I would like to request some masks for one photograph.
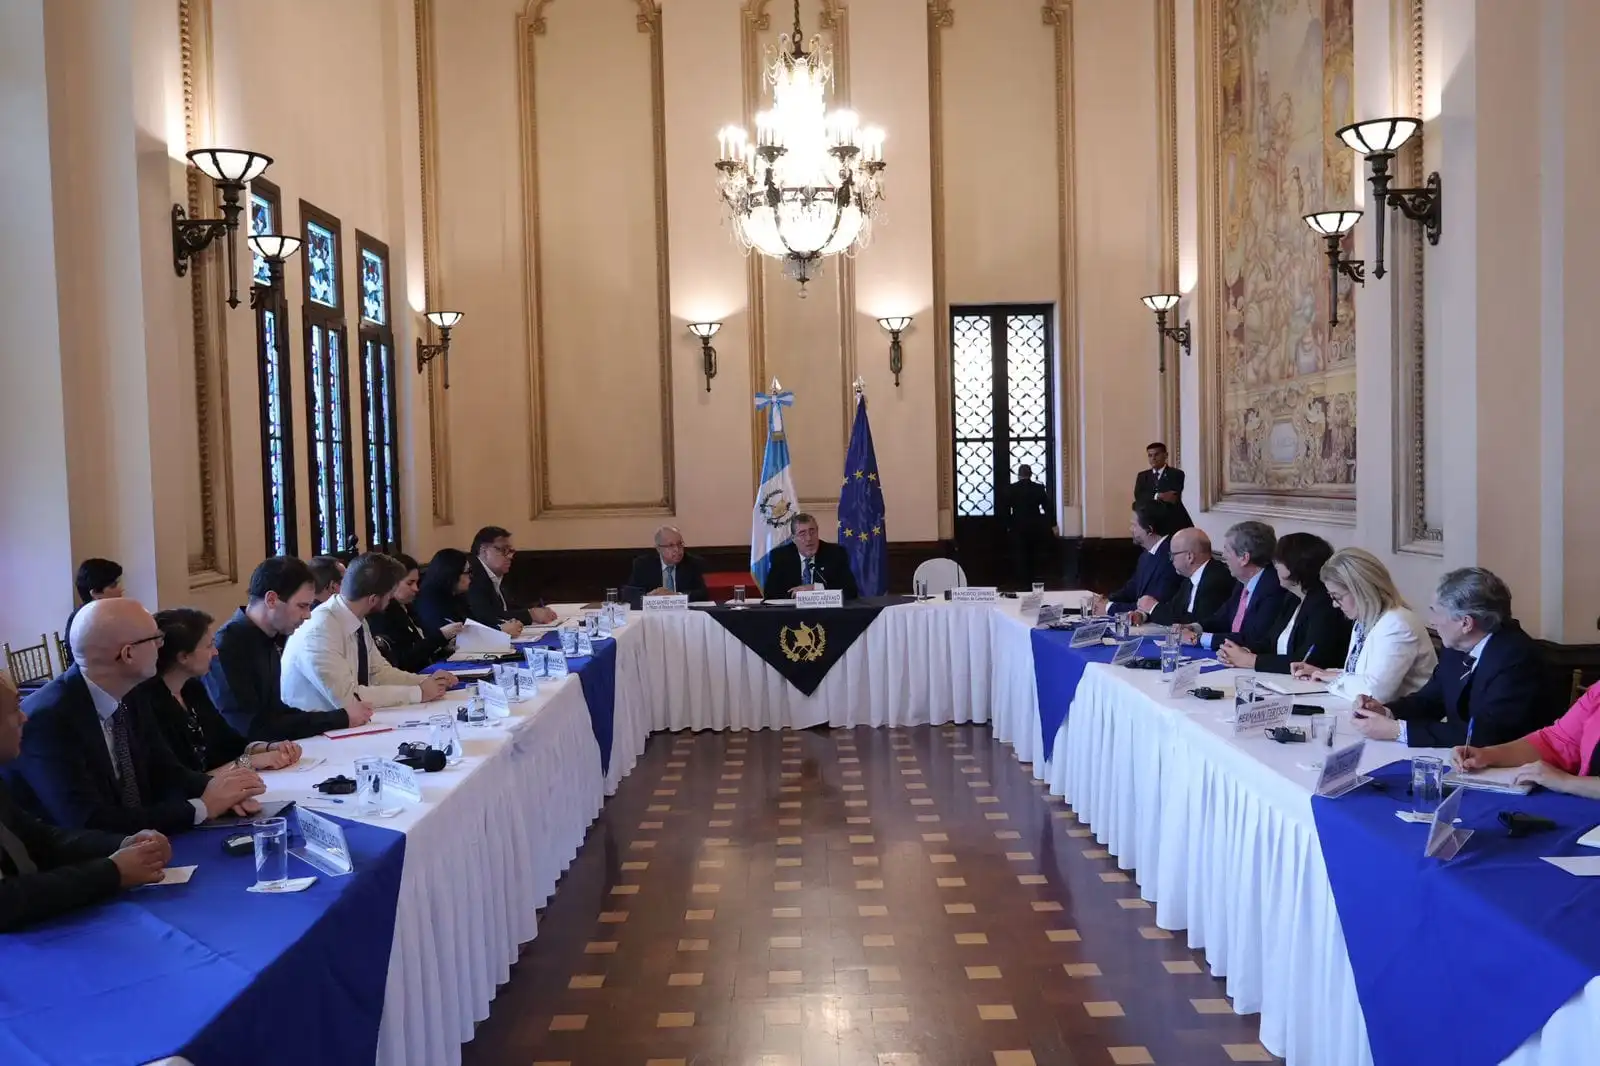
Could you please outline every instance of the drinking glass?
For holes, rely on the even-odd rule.
[[[568,657],[577,657],[577,629],[572,627],[563,627],[560,631],[561,646],[563,654]]]
[[[447,765],[457,765],[463,757],[462,747],[453,717],[448,714],[434,714],[429,717],[430,732],[429,747],[445,752]]]
[[[381,785],[378,768],[380,760],[377,756],[362,756],[355,759],[355,778],[357,783],[356,802],[358,813],[369,813],[380,807]]]
[[[487,725],[488,719],[485,703],[482,697],[475,695],[470,702],[468,714],[468,725],[476,727],[481,727]]]
[[[1079,611],[1082,618],[1087,619],[1093,617],[1095,613],[1094,608],[1095,599],[1094,594],[1090,593],[1084,595],[1081,600]]]
[[[915,600],[919,601],[927,599],[928,595],[928,583],[926,578],[915,578],[913,595]]]
[[[616,588],[607,588],[605,591],[605,597],[604,602],[607,604],[614,604],[618,602],[618,594],[619,590]]]
[[[732,590],[732,595],[733,603],[737,605],[744,605],[747,601],[747,590],[745,585],[735,585]]]
[[[523,648],[525,664],[528,669],[534,672],[536,676],[543,676],[545,669],[545,648],[537,645],[530,645]]]
[[[252,825],[257,886],[267,890],[277,890],[287,881],[288,836],[287,820],[281,816],[255,821]]]
[[[1036,595],[1042,595],[1045,590],[1045,582],[1032,582],[1032,593]]]
[[[1236,693],[1236,704],[1254,703],[1262,697],[1258,690],[1258,683],[1257,676],[1253,673],[1241,673],[1237,678],[1235,683]]]
[[[1178,669],[1181,658],[1181,649],[1171,644],[1163,644],[1160,649],[1161,673],[1165,676],[1174,674]]]
[[[1443,759],[1435,756],[1420,755],[1412,758],[1412,809],[1414,814],[1425,820],[1431,821],[1443,799],[1443,783],[1446,767]]]

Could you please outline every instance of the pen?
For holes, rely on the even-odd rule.
[[[1312,644],[1307,650],[1301,660],[1309,663],[1312,656],[1314,655],[1316,648],[1315,644]]]

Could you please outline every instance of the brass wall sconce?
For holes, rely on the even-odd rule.
[[[903,369],[903,350],[901,335],[912,324],[913,316],[895,316],[876,319],[878,324],[890,334],[891,341],[889,353],[889,368],[894,377],[894,385],[900,387],[900,375]]]
[[[1421,120],[1407,116],[1369,120],[1340,127],[1335,133],[1346,145],[1364,156],[1370,169],[1370,178],[1376,209],[1376,237],[1373,276],[1380,279],[1384,276],[1385,222],[1388,209],[1398,209],[1405,217],[1423,224],[1429,245],[1438,245],[1442,232],[1442,190],[1440,176],[1437,171],[1430,173],[1422,188],[1390,188],[1390,163],[1400,149],[1422,126]]]
[[[717,373],[717,352],[709,341],[721,328],[722,322],[702,322],[689,324],[688,328],[692,334],[699,338],[701,344],[702,364],[702,371],[705,378],[707,394],[711,391],[711,382]]]
[[[222,217],[215,219],[189,219],[181,204],[174,204],[172,211],[172,234],[175,272],[180,278],[187,274],[189,261],[203,252],[220,235],[226,236],[229,288],[228,303],[231,308],[238,308],[235,237],[242,209],[241,196],[247,183],[262,174],[273,162],[272,158],[249,150],[209,148],[187,152],[187,159],[214,183],[221,196]]]
[[[1365,265],[1363,260],[1352,259],[1342,256],[1340,246],[1345,235],[1351,231],[1364,213],[1358,210],[1316,212],[1302,217],[1308,227],[1326,240],[1330,273],[1330,328],[1338,326],[1338,278],[1342,274],[1357,284],[1365,284]]]
[[[268,267],[270,279],[265,296],[276,303],[283,291],[285,261],[300,251],[302,242],[299,238],[280,234],[258,234],[248,237],[247,244],[252,252],[261,256]],[[253,285],[250,298],[252,310],[259,307],[263,294],[261,286]]]
[[[449,390],[448,361],[451,329],[462,319],[463,313],[455,311],[431,311],[425,313],[425,318],[439,330],[440,342],[432,344],[426,343],[419,337],[416,342],[417,350],[417,373],[422,373],[427,364],[437,357],[442,357],[443,379],[443,388]]]
[[[1192,334],[1190,321],[1186,321],[1180,326],[1172,327],[1166,326],[1166,316],[1178,303],[1181,297],[1177,294],[1153,294],[1142,297],[1142,303],[1156,315],[1158,335],[1162,340],[1170,338],[1181,347],[1186,355],[1192,354]],[[1165,344],[1158,341],[1158,368],[1160,373],[1165,373]]]

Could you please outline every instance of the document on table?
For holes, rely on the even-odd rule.
[[[169,885],[178,885],[188,883],[197,867],[196,865],[175,867],[168,867],[164,869],[162,879],[144,887],[153,887]]]
[[[1257,674],[1257,682],[1260,687],[1281,695],[1308,695],[1328,692],[1327,683],[1292,678],[1287,675],[1269,675]]]
[[[1445,775],[1443,782],[1446,787],[1455,786],[1478,790],[1505,794],[1526,795],[1533,787],[1528,783],[1516,783],[1514,777],[1523,767],[1512,767],[1508,768],[1494,768],[1469,772],[1453,771]]]
[[[1593,876],[1600,876],[1600,856],[1546,857],[1542,859],[1576,876],[1588,877]]]
[[[455,640],[457,654],[504,654],[512,651],[512,641],[509,635],[497,629],[492,629],[469,618]]]

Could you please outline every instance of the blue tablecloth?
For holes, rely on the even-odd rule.
[[[375,1061],[404,851],[402,833],[344,821],[357,872],[342,878],[323,877],[303,893],[276,895],[247,893],[255,878],[253,859],[222,854],[222,830],[199,830],[173,838],[173,866],[199,865],[187,885],[150,887],[123,893],[109,903],[0,937],[0,1063],[13,1066],[127,1066],[181,1053],[198,1066],[344,1066]],[[318,872],[291,856],[290,876],[307,876]]]
[[[1058,732],[1065,722],[1072,702],[1087,665],[1091,663],[1110,663],[1117,649],[1108,645],[1097,645],[1076,649],[1070,647],[1072,631],[1035,628],[1031,632],[1035,678],[1045,762],[1050,762]],[[1158,642],[1153,638],[1146,638],[1140,647],[1140,657],[1160,656]],[[1189,657],[1215,658],[1209,650],[1195,646],[1186,646],[1183,653]],[[1223,668],[1220,663],[1210,667],[1202,668],[1202,672]]]
[[[1313,797],[1313,811],[1376,1066],[1488,1066],[1507,1057],[1600,972],[1600,880],[1577,877],[1540,860],[1545,855],[1597,854],[1575,841],[1600,821],[1600,802],[1541,791],[1522,797],[1469,791],[1463,798],[1460,827],[1477,831],[1455,858],[1447,862],[1422,856],[1430,826],[1400,821],[1394,812],[1409,809],[1409,761],[1398,761],[1373,772],[1384,790],[1369,786],[1336,800]],[[1506,809],[1550,817],[1560,828],[1511,840],[1496,815]]]

